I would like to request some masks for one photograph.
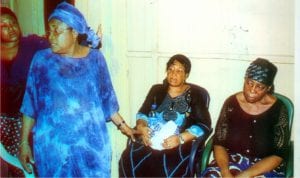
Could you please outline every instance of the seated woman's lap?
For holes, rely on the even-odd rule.
[[[168,150],[164,150],[160,151],[151,149],[150,147],[146,147],[142,144],[136,142],[131,144],[127,147],[123,153],[119,163],[119,169],[120,177],[131,177],[135,176],[140,177],[144,176],[151,177],[160,177],[175,176],[175,177],[179,176],[181,177],[185,175],[189,177],[189,169],[188,165],[189,161],[189,156],[191,149],[192,143],[190,142],[175,148]]]
[[[250,159],[240,154],[230,154],[229,159],[229,168],[232,175],[234,176],[247,169],[260,160],[259,158]],[[215,160],[213,160],[204,171],[201,176],[202,177],[221,177],[221,173],[220,169],[217,164]],[[284,177],[284,173],[281,171],[283,167],[283,164],[277,168],[277,169],[264,174],[265,177]]]

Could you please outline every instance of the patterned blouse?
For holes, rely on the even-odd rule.
[[[179,129],[179,132],[186,130],[197,137],[203,134],[203,130],[204,130],[211,127],[211,121],[210,116],[206,102],[204,94],[205,89],[199,86],[193,84],[189,84],[190,88],[181,95],[173,98],[168,95],[167,91],[167,87],[158,83],[157,85],[152,86],[146,98],[137,115],[137,119],[143,119],[148,121],[148,114],[151,108],[151,105],[156,104],[157,106],[156,111],[159,115],[160,121],[165,122],[170,120],[174,120]],[[205,129],[202,127],[206,127]]]

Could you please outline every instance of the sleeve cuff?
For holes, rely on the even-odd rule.
[[[198,126],[194,125],[193,124],[190,128],[186,129],[188,132],[197,137],[199,137],[203,135],[204,135],[204,133],[203,129]]]
[[[146,121],[147,122],[148,122],[148,118],[145,114],[141,113],[137,113],[136,118],[136,120],[141,119]]]

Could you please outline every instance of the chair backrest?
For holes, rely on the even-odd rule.
[[[203,124],[201,124],[201,128],[205,131],[205,134],[202,136],[196,139],[193,143],[193,145],[191,149],[189,164],[190,170],[190,175],[192,175],[193,176],[197,170],[198,167],[201,162],[199,161],[198,160],[204,148],[205,142],[212,132],[212,128],[210,128]],[[210,100],[210,96],[208,92],[205,88],[199,87],[200,91],[203,101],[205,101],[205,103],[208,110],[209,108]]]
[[[192,85],[197,86],[197,87],[200,91],[203,101],[205,101],[206,107],[209,108],[210,100],[210,96],[208,92],[205,88],[199,86],[189,83],[189,85]]]
[[[208,92],[205,88],[199,87],[197,87],[201,90],[200,91],[203,101],[205,101],[206,107],[208,109],[209,109],[210,101],[210,96]],[[212,128],[210,128],[203,124],[201,124],[201,128],[204,129],[206,134],[207,134],[207,138],[205,140],[209,137],[208,136],[212,133]]]
[[[284,105],[287,107],[288,113],[289,127],[289,131],[291,137],[293,121],[294,113],[294,106],[291,100],[287,97],[278,93],[274,93],[274,97],[275,96],[284,103]],[[285,158],[286,164],[286,168],[285,173],[286,177],[293,177],[294,156],[293,151],[294,153],[294,146],[293,141],[290,140],[289,145],[289,149],[288,153]]]
[[[274,97],[275,96],[284,103],[287,108],[288,112],[289,126],[289,130],[291,134],[293,121],[294,113],[294,106],[291,100],[287,97],[278,93],[274,93]]]

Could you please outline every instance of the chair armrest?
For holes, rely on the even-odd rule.
[[[205,147],[202,155],[201,166],[200,172],[203,172],[206,168],[209,163],[209,161],[212,151],[213,147],[212,149],[213,145],[213,137],[211,137],[207,143]]]
[[[201,167],[200,172],[202,172],[206,169],[208,164],[209,164],[210,157],[213,151],[213,137],[211,137],[207,143],[203,151],[201,163]],[[291,141],[289,147],[289,149],[286,164],[286,169],[285,176],[288,177],[293,177],[294,169],[293,170],[294,162],[294,145],[293,141]]]
[[[205,142],[212,132],[212,129],[210,129],[206,126],[204,125],[200,125],[204,127],[200,127],[204,130],[204,135],[201,136],[196,138],[196,140],[194,140],[192,146],[189,160],[190,174],[192,176],[194,176],[195,172],[195,168],[196,170],[199,166],[198,160],[201,160],[201,157],[204,145],[205,145]]]
[[[287,157],[286,166],[286,175],[284,176],[289,177],[293,177],[294,165],[294,143],[295,142],[291,141],[289,147],[289,151],[287,152],[289,152]]]

